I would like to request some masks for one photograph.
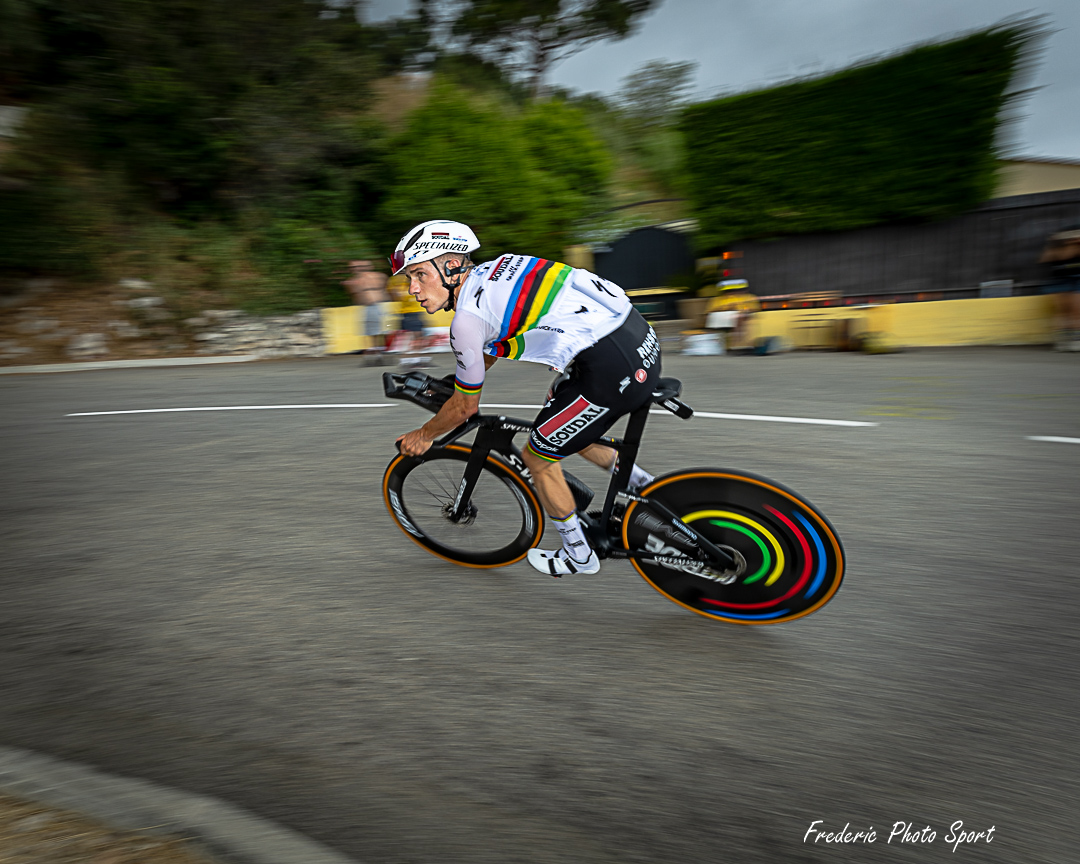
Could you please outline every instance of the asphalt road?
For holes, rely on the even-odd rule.
[[[651,419],[641,461],[654,472],[693,466],[741,467],[773,477],[806,495],[827,513],[845,542],[850,564],[844,587],[828,606],[808,618],[775,627],[743,627],[706,620],[669,603],[619,561],[591,578],[551,580],[521,564],[494,572],[458,568],[425,553],[393,528],[377,491],[396,436],[426,419],[416,407],[65,416],[77,412],[179,407],[383,402],[377,369],[359,369],[356,358],[1,378],[0,741],[225,798],[367,862],[935,862],[1069,862],[1077,860],[1077,767],[1080,445],[1027,440],[1027,436],[1080,437],[1080,357],[1032,349],[968,349],[879,356],[807,354],[767,358],[665,358],[665,373],[683,379],[685,399],[701,411],[874,421],[877,427],[855,428],[659,416]],[[492,402],[537,402],[551,377],[543,368],[503,362],[492,373],[485,397]],[[804,839],[816,819],[820,830],[876,831],[874,844]],[[995,833],[953,851],[950,825],[962,819],[962,829]],[[909,825],[925,842],[886,841],[898,821]]]

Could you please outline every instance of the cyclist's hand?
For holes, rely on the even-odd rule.
[[[417,456],[422,455],[432,446],[432,440],[425,437],[421,430],[417,429],[403,435],[396,440],[401,453],[406,455]]]

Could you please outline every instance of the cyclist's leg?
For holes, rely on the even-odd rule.
[[[599,467],[614,473],[618,463],[617,452],[613,448],[596,443],[582,449],[578,454]],[[631,491],[635,491],[643,487],[655,479],[653,475],[643,469],[636,461],[632,468],[628,486]]]
[[[639,407],[648,400],[659,376],[659,351],[653,330],[635,311],[620,328],[575,358],[572,374],[558,385],[534,422],[524,457],[544,506],[562,534],[564,549],[549,554],[532,549],[529,562],[542,571],[562,576],[556,570],[569,556],[579,565],[587,563],[593,573],[600,565],[591,549],[587,562],[581,561],[582,543],[588,548],[584,533],[577,519],[572,495],[558,466],[562,459],[574,453],[581,453],[604,467],[612,468],[613,450],[595,443],[618,419]]]

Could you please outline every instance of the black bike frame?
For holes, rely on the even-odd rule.
[[[592,519],[585,511],[592,497],[592,490],[568,472],[563,471],[575,499],[587,535],[600,558],[629,558],[667,563],[686,563],[686,559],[644,550],[625,550],[617,541],[610,529],[613,510],[619,495],[644,504],[667,520],[674,529],[685,534],[706,557],[708,564],[724,571],[737,566],[734,557],[689,527],[663,503],[628,492],[630,475],[638,454],[645,425],[653,402],[649,402],[629,415],[627,429],[622,439],[605,437],[596,442],[615,449],[618,456],[617,467],[611,478],[599,520]],[[475,429],[477,433],[449,518],[456,523],[468,516],[472,492],[490,453],[497,452],[522,476],[532,481],[520,451],[512,442],[516,433],[530,433],[533,424],[504,416],[476,415],[434,443],[435,448],[448,446]],[[676,414],[676,406],[686,408],[672,397],[659,404]]]

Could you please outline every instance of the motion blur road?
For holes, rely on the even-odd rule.
[[[861,428],[655,415],[647,428],[642,463],[656,473],[691,466],[739,467],[767,475],[800,491],[827,513],[846,545],[850,567],[838,596],[815,616],[775,627],[744,627],[705,620],[663,599],[623,562],[606,562],[599,576],[553,581],[521,564],[494,572],[459,568],[426,554],[391,525],[378,490],[395,438],[429,416],[413,406],[65,416],[77,412],[189,407],[383,402],[379,369],[360,368],[357,358],[0,377],[3,540],[0,615],[0,741],[230,800],[367,862],[936,862],[1065,862],[1078,860],[1078,587],[1080,445],[1029,440],[1027,436],[1080,437],[1080,357],[1033,349],[968,349],[879,356],[806,354],[766,358],[665,358],[665,374],[683,379],[685,399],[700,411],[878,422]],[[494,403],[538,403],[552,376],[542,367],[502,362],[492,371],[484,399]],[[876,829],[875,843],[831,843],[807,831]],[[951,824],[993,834],[953,850]],[[599,488],[602,476],[582,463],[572,469]],[[897,822],[910,823],[909,843],[889,836]]]

